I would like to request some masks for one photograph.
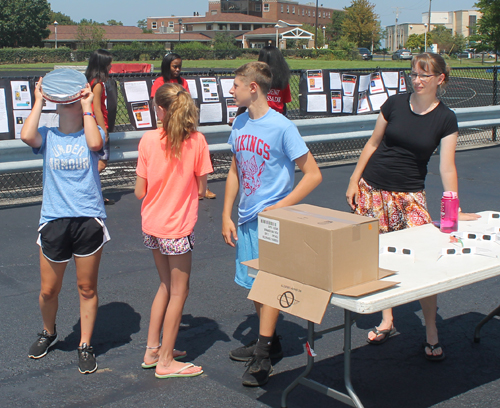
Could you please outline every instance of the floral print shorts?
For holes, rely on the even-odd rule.
[[[143,232],[143,241],[146,248],[151,249],[159,249],[162,255],[181,255],[193,250],[195,241],[194,231],[188,236],[180,238],[168,239],[170,238],[160,238],[147,234]]]
[[[379,219],[379,233],[385,233],[395,231],[426,224],[432,221],[427,209],[425,190],[414,192],[398,192],[388,191],[372,188],[362,177],[359,182],[359,188],[358,203],[354,213],[361,215]]]

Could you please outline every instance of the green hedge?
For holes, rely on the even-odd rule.
[[[58,63],[71,61],[71,50],[66,47],[61,47],[56,49],[46,48],[0,48],[0,64],[6,64],[37,63]]]

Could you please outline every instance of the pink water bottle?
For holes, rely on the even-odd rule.
[[[458,230],[458,222],[459,204],[458,193],[451,191],[444,191],[441,202],[441,211],[440,228],[441,232],[446,233],[450,233]]]

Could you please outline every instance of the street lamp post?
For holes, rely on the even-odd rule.
[[[324,26],[322,27],[323,35],[323,44],[325,47],[326,43],[326,26]]]
[[[318,22],[318,0],[316,0],[315,23],[315,31],[314,46],[316,50],[317,48],[317,40]]]
[[[180,18],[178,19],[179,29],[179,44],[180,46],[181,37],[182,21],[183,23],[182,18]]]
[[[427,26],[428,26],[425,22],[424,26],[425,30],[424,31],[424,52],[427,52]]]
[[[58,46],[57,45],[57,27],[59,23],[57,21],[53,21],[55,22],[53,23],[55,28],[55,48],[56,50]]]
[[[278,25],[280,24],[276,24],[275,26],[276,32],[276,41],[275,39],[276,44],[276,48],[279,48],[279,31],[278,31],[280,26]]]

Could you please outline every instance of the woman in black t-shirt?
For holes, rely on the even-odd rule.
[[[435,149],[440,145],[440,172],[444,191],[458,191],[458,185],[455,161],[455,151],[458,134],[456,115],[437,98],[437,92],[449,79],[449,68],[441,56],[431,53],[423,53],[413,57],[411,77],[414,92],[410,94],[402,94],[391,96],[382,107],[372,135],[364,147],[350,181],[346,194],[347,201],[355,213],[379,219],[380,233],[395,231],[430,223],[432,219],[428,213],[424,188],[428,162]],[[438,340],[438,333],[436,325],[437,296],[431,296],[420,300],[426,325],[425,357],[430,360],[442,360],[446,356]],[[383,310],[381,324],[370,331],[368,337],[368,342],[372,344],[381,344],[397,332],[393,324],[392,309]],[[461,214],[459,219],[477,219],[477,214]]]

